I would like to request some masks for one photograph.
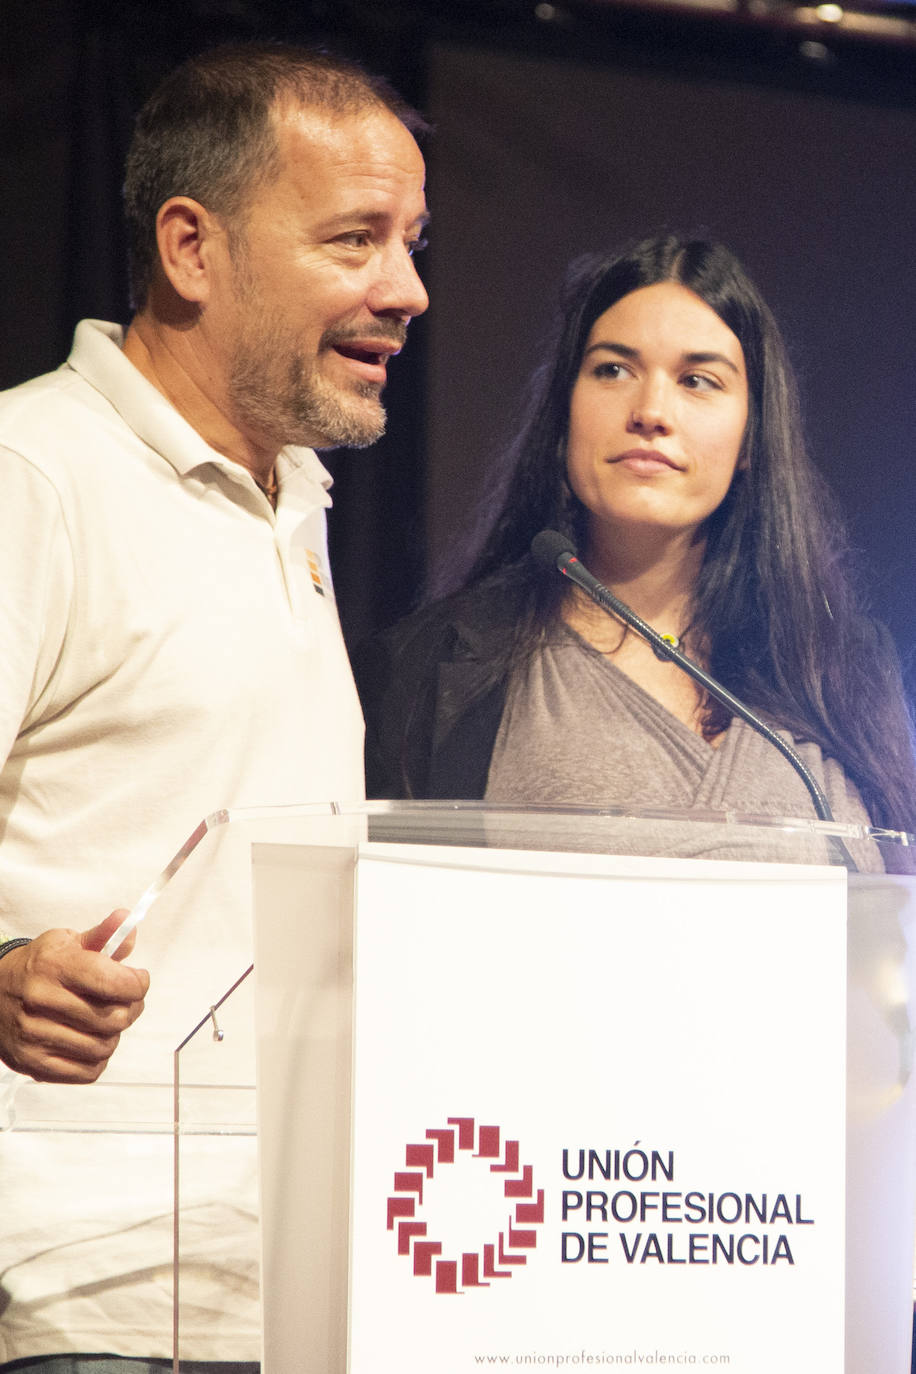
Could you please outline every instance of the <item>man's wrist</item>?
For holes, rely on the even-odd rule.
[[[26,945],[31,942],[30,938],[25,937],[21,937],[5,939],[0,936],[0,959],[15,949]]]

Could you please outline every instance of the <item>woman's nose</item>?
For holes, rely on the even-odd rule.
[[[647,384],[634,405],[627,426],[629,431],[640,434],[662,434],[669,433],[671,429],[670,406],[662,387],[656,384]]]

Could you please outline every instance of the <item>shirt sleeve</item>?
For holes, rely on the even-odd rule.
[[[70,541],[57,491],[47,477],[19,454],[0,446],[0,664],[0,758],[5,763],[18,736],[37,718],[64,645],[74,589],[73,561]]]

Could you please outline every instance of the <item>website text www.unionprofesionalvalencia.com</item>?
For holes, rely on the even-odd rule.
[[[668,1352],[656,1350],[641,1351],[634,1349],[626,1352],[614,1353],[590,1353],[584,1350],[568,1354],[483,1354],[474,1356],[474,1363],[479,1366],[500,1366],[561,1368],[609,1366],[638,1367],[728,1367],[732,1358],[726,1354],[682,1352]]]

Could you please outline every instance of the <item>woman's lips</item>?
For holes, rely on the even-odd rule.
[[[650,449],[637,448],[629,450],[609,460],[612,464],[624,466],[630,470],[640,474],[651,475],[665,469],[680,471],[680,465],[661,451]]]

